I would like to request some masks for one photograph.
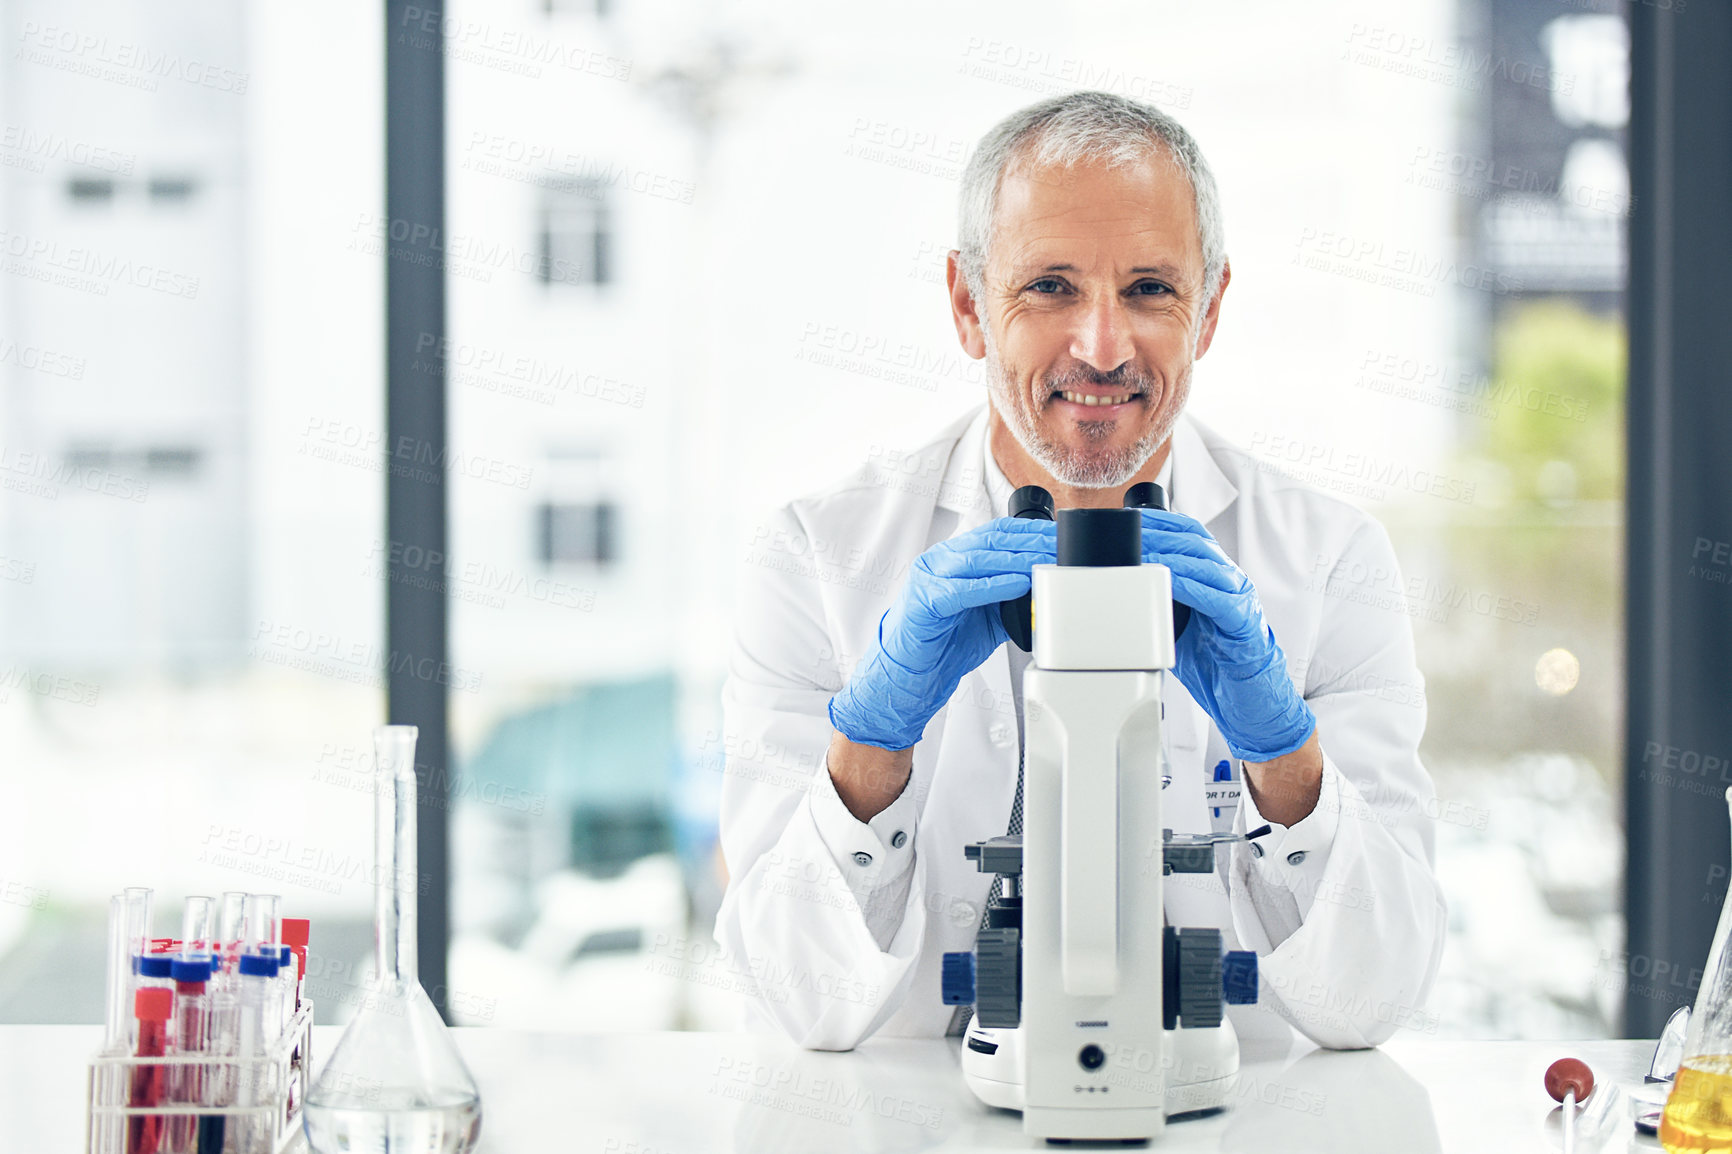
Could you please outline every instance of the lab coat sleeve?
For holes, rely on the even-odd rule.
[[[888,947],[902,921],[913,876],[915,834],[919,809],[914,788],[906,788],[891,805],[864,823],[848,810],[837,793],[826,764],[814,777],[807,799],[818,831],[855,897],[873,937],[882,950]]]
[[[923,869],[912,848],[919,801],[911,788],[871,824],[858,822],[842,806],[829,779],[824,757],[832,734],[826,705],[840,685],[838,646],[827,624],[822,583],[812,568],[773,548],[749,547],[740,573],[735,642],[723,692],[724,778],[721,793],[720,840],[730,880],[716,920],[716,939],[735,974],[749,975],[748,1024],[778,1029],[798,1044],[813,1049],[848,1050],[881,1026],[904,1000],[924,938],[924,919],[907,915],[923,887]],[[758,541],[810,539],[793,508],[783,508],[754,537]],[[901,846],[890,846],[898,829],[906,835]]]
[[[1356,1048],[1377,1045],[1403,1026],[1423,1026],[1424,1005],[1441,959],[1447,912],[1434,869],[1435,790],[1417,754],[1427,712],[1394,552],[1381,526],[1368,521],[1352,536],[1322,587],[1319,626],[1311,652],[1300,659],[1306,699],[1317,719],[1325,766],[1318,806],[1303,820],[1234,849],[1230,890],[1233,921],[1240,940],[1259,950],[1264,999],[1306,1036],[1325,1048]],[[1264,823],[1247,786],[1238,819],[1241,831]]]

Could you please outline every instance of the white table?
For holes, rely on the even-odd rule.
[[[483,1153],[640,1154],[891,1152],[1052,1149],[1022,1136],[1019,1115],[982,1108],[962,1086],[954,1042],[873,1040],[850,1054],[810,1053],[769,1038],[713,1033],[574,1035],[460,1028],[458,1043],[484,1094]],[[1247,1053],[1234,1106],[1225,1113],[1172,1125],[1150,1149],[1271,1154],[1460,1151],[1466,1154],[1559,1150],[1562,1142],[1555,1106],[1542,1090],[1543,1069],[1557,1056],[1576,1055],[1592,1065],[1600,1084],[1640,1085],[1653,1043],[1638,1041],[1555,1043],[1443,1041],[1403,1037],[1378,1050],[1340,1053],[1297,1048],[1289,1055]],[[77,1026],[0,1026],[0,1149],[28,1154],[70,1154],[83,1150],[85,1063],[99,1041],[100,1028]],[[1586,1151],[1660,1150],[1653,1140],[1635,1135],[1622,1102],[1602,1142],[1579,1144]],[[328,1053],[340,1031],[322,1026],[315,1034],[315,1055]]]

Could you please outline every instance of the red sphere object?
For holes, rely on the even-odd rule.
[[[1561,1058],[1548,1067],[1544,1080],[1546,1090],[1554,1100],[1561,1102],[1570,1090],[1574,1090],[1577,1103],[1584,1101],[1592,1092],[1594,1085],[1594,1078],[1591,1070],[1586,1063],[1574,1058]]]

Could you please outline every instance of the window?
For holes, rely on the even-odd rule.
[[[114,181],[106,178],[74,177],[67,181],[67,195],[75,203],[85,205],[110,204],[115,196],[116,186]]]
[[[196,182],[188,176],[153,176],[148,183],[148,195],[152,201],[167,202],[185,202],[191,199],[196,190]]]
[[[539,241],[538,278],[542,284],[607,284],[610,280],[611,223],[603,185],[593,180],[547,182],[542,186],[539,210]]]
[[[542,504],[539,510],[539,558],[543,564],[609,564],[617,560],[617,507],[610,503]]]
[[[146,449],[142,455],[145,472],[167,476],[193,476],[200,466],[202,454],[198,448],[184,446],[159,446]]]

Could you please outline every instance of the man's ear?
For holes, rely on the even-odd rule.
[[[961,271],[959,250],[950,250],[946,259],[946,280],[954,322],[961,346],[971,358],[982,359],[986,352],[983,330],[976,306]]]
[[[1194,359],[1200,359],[1208,350],[1212,342],[1218,321],[1222,301],[1231,278],[1230,262],[1224,262],[1218,287],[1212,298],[1209,308],[1203,319]]]

